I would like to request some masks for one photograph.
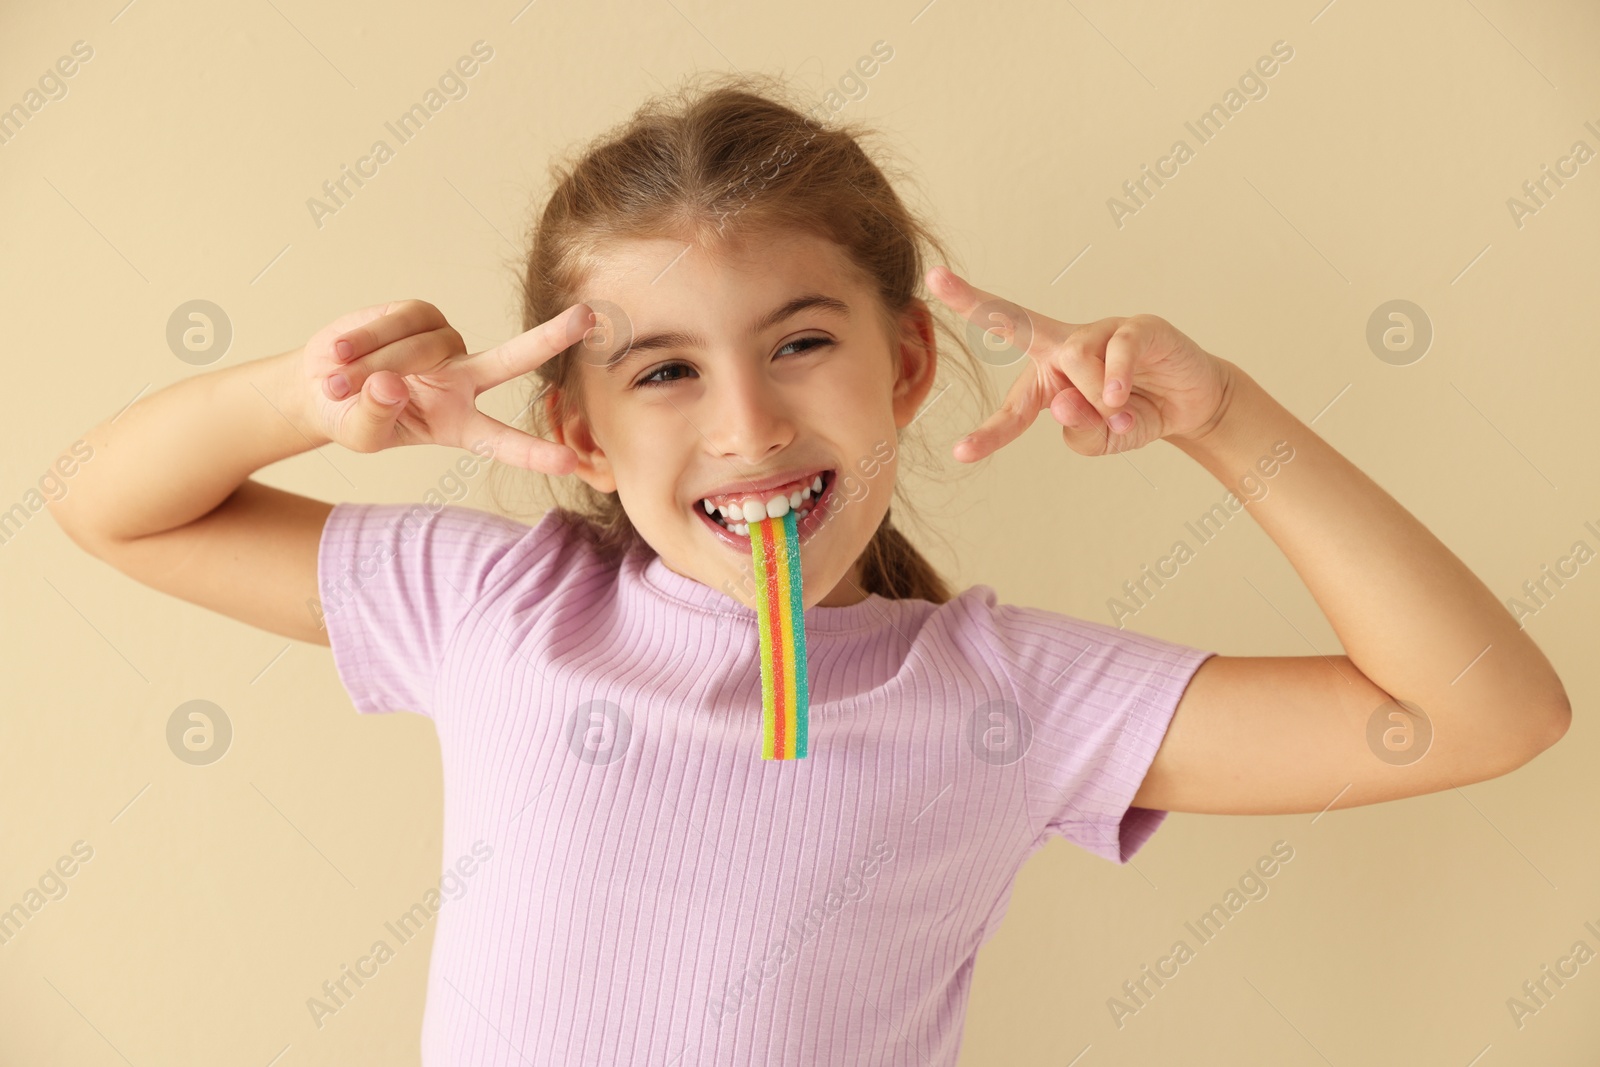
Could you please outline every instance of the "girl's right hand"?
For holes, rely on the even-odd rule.
[[[302,369],[306,417],[324,436],[353,450],[368,453],[400,445],[433,443],[477,451],[486,443],[496,460],[547,474],[568,474],[576,467],[577,455],[564,445],[520,431],[477,410],[477,395],[530,371],[584,338],[595,322],[590,307],[581,303],[496,347],[469,355],[462,338],[434,305],[420,300],[404,300],[366,308],[343,316],[318,331],[305,345]]]

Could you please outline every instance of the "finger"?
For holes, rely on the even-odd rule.
[[[408,299],[367,308],[339,320],[334,324],[340,329],[331,346],[338,362],[347,363],[372,353],[409,335],[433,330],[448,324],[442,312],[432,304],[422,300]],[[342,324],[353,319],[348,326]]]
[[[1075,386],[1070,385],[1057,392],[1050,402],[1049,409],[1052,416],[1062,427],[1080,429],[1093,424],[1100,419],[1099,414]]]
[[[324,387],[330,397],[338,399],[360,389],[371,374],[383,371],[403,375],[430,370],[464,351],[464,344],[458,331],[447,324],[437,329],[405,335],[375,351],[344,364],[339,371],[326,379]]]
[[[595,317],[589,305],[580,302],[569,307],[564,312],[493,348],[467,357],[462,363],[466,374],[479,393],[527,373],[579,342],[595,324]]]
[[[1053,397],[1049,406],[1052,415],[1062,426],[1063,440],[1078,453],[1087,456],[1100,456],[1133,450],[1145,444],[1151,438],[1141,427],[1141,419],[1148,420],[1153,416],[1149,401],[1137,397],[1128,405],[1113,415],[1113,420],[1125,415],[1129,419],[1126,424],[1113,427],[1076,387],[1067,387]]]
[[[1013,440],[1030,426],[1044,405],[1038,373],[1030,366],[1012,383],[1002,404],[992,415],[954,446],[955,458],[962,462],[973,462],[986,456]]]
[[[1138,362],[1149,342],[1149,338],[1132,319],[1126,319],[1106,343],[1105,358],[1104,385],[1102,396],[1103,410],[1114,410],[1123,406],[1131,395],[1131,382]]]
[[[391,372],[381,372],[366,379],[354,406],[345,417],[342,427],[341,442],[356,451],[372,453],[393,444],[394,424],[405,408],[409,393],[403,379]]]
[[[488,444],[495,460],[526,469],[553,475],[569,474],[577,467],[578,457],[571,448],[518,430],[475,409],[464,425],[459,446],[481,454],[481,445]]]
[[[1103,418],[1110,418],[1115,411],[1101,399],[1104,395],[1106,371],[1106,345],[1125,320],[1117,318],[1106,318],[1081,327],[1066,338],[1056,351],[1057,365],[1085,401],[1092,405]]]
[[[1105,420],[1076,387],[1069,386],[1057,393],[1050,403],[1051,414],[1062,426],[1062,438],[1073,450],[1085,455],[1098,456],[1107,453],[1110,435]]]
[[[998,330],[1012,334],[1015,347],[1026,353],[1034,354],[1042,350],[1033,343],[1037,340],[1056,343],[1077,327],[1030,310],[997,295],[975,287],[945,266],[930,269],[925,278],[932,294],[980,331]]]

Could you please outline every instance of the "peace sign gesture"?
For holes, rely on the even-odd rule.
[[[1158,439],[1201,435],[1220,421],[1232,392],[1233,365],[1206,352],[1165,320],[1152,315],[1111,317],[1084,324],[1072,324],[1049,318],[976,288],[943,266],[929,270],[925,279],[934,295],[983,333],[1025,353],[1026,362],[999,409],[955,446],[955,458],[966,463],[981,459],[1018,437],[1046,407],[1063,427],[1063,439],[1077,453],[1094,456],[1133,450]]]
[[[313,429],[357,452],[373,452],[399,445],[431,443],[456,446],[486,454],[484,445],[498,461],[549,474],[571,473],[578,457],[570,448],[516,429],[479,411],[475,402],[478,394],[530,371],[584,339],[595,321],[590,307],[581,303],[496,347],[468,355],[462,338],[434,305],[417,299],[378,305],[345,315],[321,329],[306,344],[301,368],[303,409]]]

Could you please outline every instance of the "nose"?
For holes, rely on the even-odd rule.
[[[795,424],[787,403],[768,377],[757,370],[747,369],[725,376],[704,395],[699,421],[709,449],[718,457],[751,466],[757,466],[786,447],[795,438]]]

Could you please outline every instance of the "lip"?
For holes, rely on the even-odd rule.
[[[757,495],[802,482],[809,483],[818,475],[827,473],[831,468],[797,468],[761,479],[743,479],[731,482],[700,495],[696,501],[727,495]]]
[[[837,471],[824,468],[807,471],[812,477],[820,473],[825,476],[823,490],[813,500],[812,508],[797,526],[798,539],[802,545],[806,544],[826,520],[826,506],[831,503],[837,480]],[[700,520],[724,544],[748,557],[751,552],[751,542],[748,535],[740,535],[716,522],[707,514],[696,500],[693,510]],[[798,479],[796,475],[785,480],[772,479],[759,489],[772,489]],[[738,490],[722,490],[726,492],[761,490],[742,489]],[[748,486],[760,483],[743,483]]]

